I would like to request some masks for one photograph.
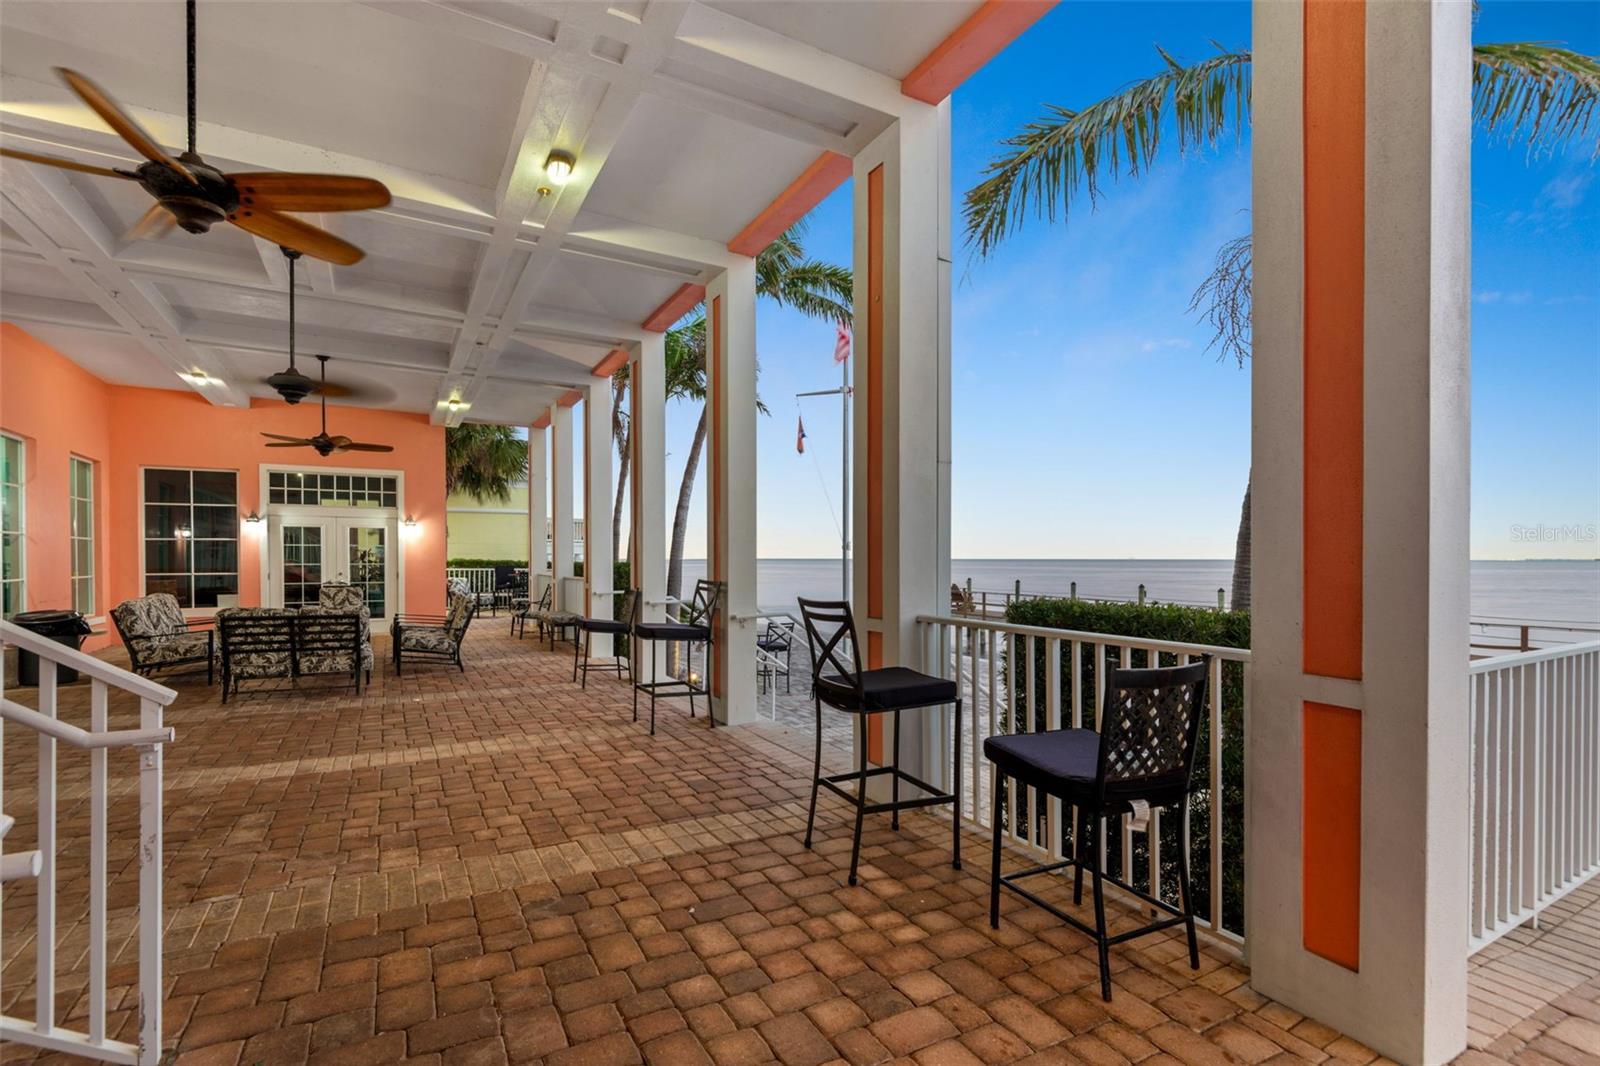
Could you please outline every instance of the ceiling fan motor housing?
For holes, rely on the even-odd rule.
[[[289,405],[297,404],[317,389],[313,380],[293,369],[286,369],[266,379],[266,383],[274,389]]]
[[[232,182],[194,153],[184,152],[179,158],[195,177],[198,184],[190,182],[166,165],[153,161],[144,163],[135,172],[141,185],[171,213],[181,228],[190,233],[201,234],[208,232],[211,226],[226,219],[239,205],[239,196]]]

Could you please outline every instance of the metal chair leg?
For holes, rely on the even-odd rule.
[[[1084,864],[1091,860],[1090,850],[1087,846],[1090,822],[1087,808],[1079,806],[1078,817],[1073,840],[1074,851],[1077,862],[1074,872],[1074,892],[1073,901],[1075,906],[1081,905],[1083,888]]]
[[[813,829],[821,778],[822,730],[821,704],[819,699],[816,704],[816,731],[813,779],[804,845],[808,850],[812,847]]]
[[[1177,849],[1180,879],[1181,904],[1185,919],[1185,926],[1191,969],[1199,970],[1199,957],[1193,906],[1189,865],[1186,849],[1181,846]],[[1182,840],[1189,840],[1189,803],[1185,797],[1183,811]]]
[[[631,679],[633,683],[632,702],[632,710],[633,716],[632,720],[636,723],[638,719],[638,678],[635,676]],[[654,657],[652,653],[651,658],[653,664]],[[636,642],[641,638],[634,637]]]
[[[655,735],[656,725],[657,675],[655,662],[652,656],[650,697],[650,735]]]
[[[582,642],[576,632],[573,640],[574,648],[574,663],[572,680],[575,684],[579,679],[579,660],[582,649]],[[585,681],[586,679],[586,670],[585,672]]]
[[[897,709],[893,715],[893,738],[891,788],[891,830],[899,831],[899,815],[900,787],[899,764],[901,724],[901,712]]]
[[[1109,949],[1104,900],[1103,877],[1099,863],[1095,861],[1092,871],[1093,892],[1097,937],[1097,947],[1102,998],[1109,1003],[1112,998],[1109,961]],[[1095,833],[1098,838],[1098,824]],[[1097,847],[1097,841],[1091,848]]]
[[[992,843],[990,893],[990,926],[995,929],[999,928],[999,906],[1002,840],[1001,807],[1002,786],[1005,780],[997,771],[994,775],[992,809]]]
[[[859,762],[858,785],[856,797],[856,811],[851,861],[847,884],[852,886],[856,884],[865,807],[867,803],[867,747],[864,743],[859,746]]]

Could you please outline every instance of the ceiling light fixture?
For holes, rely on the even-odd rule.
[[[562,186],[567,183],[575,166],[576,158],[571,152],[559,149],[552,149],[547,157],[544,167],[547,176],[553,185]]]
[[[197,387],[204,387],[211,384],[216,383],[216,379],[211,378],[204,370],[197,369],[179,374],[180,378]]]

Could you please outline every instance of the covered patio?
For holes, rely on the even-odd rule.
[[[79,608],[98,629],[89,659],[34,638],[43,684],[5,687],[1,1004],[6,1062],[75,1054],[136,1063],[612,1063],[1313,1062],[1582,1061],[1600,1054],[1594,873],[1600,868],[1600,644],[1468,663],[1469,5],[1295,0],[1254,5],[1253,646],[1231,649],[1018,626],[951,613],[951,93],[1053,5],[1034,1],[461,4],[402,2],[201,6],[196,146],[219,172],[326,171],[381,180],[392,202],[315,219],[367,253],[355,265],[287,267],[279,247],[236,226],[158,241],[126,228],[150,205],[134,185],[8,158],[4,172],[4,441],[25,551],[4,575],[8,605]],[[867,820],[859,885],[846,884],[852,817],[825,794],[815,851],[802,847],[812,739],[791,715],[773,724],[757,687],[756,254],[847,180],[853,207],[852,597],[863,666],[913,668],[955,683],[969,715],[919,714],[899,749],[903,766],[943,789],[959,784],[969,866],[951,870],[949,812]],[[608,516],[613,500],[612,373],[627,367],[632,431],[628,568],[647,624],[678,614],[666,593],[665,331],[698,305],[707,315],[706,539],[714,654],[698,719],[670,698],[654,736],[632,718],[630,688],[599,673],[574,686],[570,646],[554,654],[484,618],[467,625],[462,665],[392,667],[385,623],[402,614],[459,614],[445,587],[443,430],[466,421],[529,427],[529,570],[558,608],[599,620],[614,614],[611,524],[587,521],[581,574],[573,557],[574,511]],[[1094,944],[1008,895],[998,931],[987,925],[988,735],[1101,723],[1105,667],[1181,664],[1212,656],[1195,832],[1172,816],[1140,835],[1119,815],[1121,877],[1170,898],[1172,848],[1206,867],[1200,966],[1166,933],[1112,948],[1114,997],[1100,999]],[[127,167],[133,154],[49,69],[96,72],[164,145],[184,143],[181,6],[12,2],[2,12],[0,135],[7,150]],[[156,594],[201,630],[225,606],[305,611],[333,582],[360,583],[374,651],[371,681],[328,692],[297,683],[222,700],[201,677],[138,678],[106,625],[110,607]],[[330,356],[329,428],[390,451],[268,452],[314,429],[312,405],[279,402],[292,285],[302,351]],[[1061,806],[1019,801],[1000,825],[1008,869],[1063,854]],[[834,731],[825,758],[839,769],[890,758],[885,714]],[[56,666],[90,674],[87,685],[55,684]]]

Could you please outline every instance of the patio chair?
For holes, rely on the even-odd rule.
[[[155,593],[122,602],[110,611],[113,623],[130,657],[132,670],[147,677],[159,670],[169,670],[200,663],[205,663],[208,685],[213,682],[217,649],[211,619],[186,619],[175,597],[169,593]]]
[[[762,694],[766,692],[769,681],[775,688],[777,677],[782,675],[786,695],[790,693],[791,658],[794,639],[794,622],[788,619],[768,619],[763,633],[757,637],[756,646],[761,654],[759,676]]]
[[[582,675],[582,687],[586,688],[587,674],[590,668],[590,658],[593,634],[610,634],[614,641],[627,639],[636,620],[637,611],[636,606],[639,593],[637,589],[630,589],[623,593],[616,610],[617,618],[605,619],[581,617],[577,624],[581,640],[574,639],[574,681],[579,681],[580,670]],[[633,670],[631,657],[624,655],[614,642],[613,657],[618,680],[623,678],[623,661],[627,657],[630,681]]]
[[[656,622],[637,621],[633,627],[633,639],[651,642],[651,650],[645,656],[652,666],[649,682],[640,681],[636,671],[634,676],[633,721],[638,721],[638,699],[640,691],[647,692],[650,700],[650,735],[655,734],[657,696],[688,694],[691,719],[695,716],[694,699],[696,695],[710,696],[711,656],[713,646],[712,625],[720,601],[721,583],[702,579],[697,581],[693,598],[680,620]],[[657,658],[652,651],[656,640],[681,643],[687,648],[682,678],[657,679]],[[693,649],[696,644],[704,646],[702,674],[697,677],[693,670]],[[708,720],[715,726],[708,699]]]
[[[548,636],[552,652],[558,640],[566,639],[568,631],[572,631],[572,638],[575,644],[577,640],[577,627],[581,616],[574,612],[563,609],[558,610],[552,607],[554,587],[553,581],[541,598],[540,607],[530,612],[532,618],[536,621],[540,638]]]
[[[362,587],[340,582],[326,582],[319,587],[319,605],[310,611],[346,612],[355,611],[360,616],[361,660],[367,683],[370,684],[374,655],[372,650],[370,625],[371,615]]]
[[[534,619],[536,626],[536,639],[542,639],[542,630],[535,615],[549,609],[552,596],[552,585],[547,585],[536,600],[529,598],[518,604],[514,604],[512,612],[510,634],[521,639],[525,634],[526,624],[530,618]]]
[[[813,783],[804,846],[811,849],[818,793],[823,786],[851,803],[855,810],[854,831],[848,883],[856,885],[863,821],[865,814],[891,812],[891,827],[898,831],[900,810],[945,804],[953,804],[952,867],[960,870],[960,817],[962,702],[955,682],[897,666],[862,670],[852,611],[849,602],[798,599],[812,663],[816,714],[816,741]],[[902,711],[932,709],[949,704],[954,705],[953,792],[946,793],[900,769],[898,761]],[[890,765],[868,769],[866,742],[857,743],[859,770],[828,776],[822,774],[822,705],[855,715],[892,714],[893,738]],[[882,775],[891,776],[891,801],[868,802],[867,779]],[[902,781],[925,794],[902,801],[900,794]],[[841,784],[854,780],[855,791],[846,790]],[[863,717],[863,733],[871,720]],[[840,647],[848,642],[848,653]]]
[[[450,600],[447,614],[443,616],[408,614],[396,614],[391,626],[394,668],[397,676],[401,674],[405,661],[438,662],[455,665],[464,673],[464,665],[461,650],[468,627],[476,610],[476,597],[469,595],[454,595]]]
[[[1101,994],[1106,1002],[1112,999],[1109,959],[1109,946],[1181,924],[1185,926],[1191,970],[1200,968],[1186,848],[1176,847],[1181,907],[1176,907],[1102,871],[1101,842],[1106,833],[1106,820],[1129,814],[1145,819],[1157,808],[1181,808],[1183,840],[1188,838],[1189,800],[1199,722],[1204,710],[1210,655],[1197,663],[1169,668],[1110,669],[1100,730],[1068,729],[991,736],[984,741],[985,754],[993,766],[993,845],[991,871],[990,925],[999,929],[999,893],[1002,885],[1095,939],[1098,948]],[[1002,804],[1008,778],[1062,801],[1064,810],[1077,809],[1073,857],[1001,876]],[[1092,926],[1016,884],[1020,879],[1069,867],[1074,869],[1074,905],[1081,904],[1085,869],[1091,874],[1095,918]],[[1169,916],[1114,936],[1108,934],[1102,882],[1112,883]]]

